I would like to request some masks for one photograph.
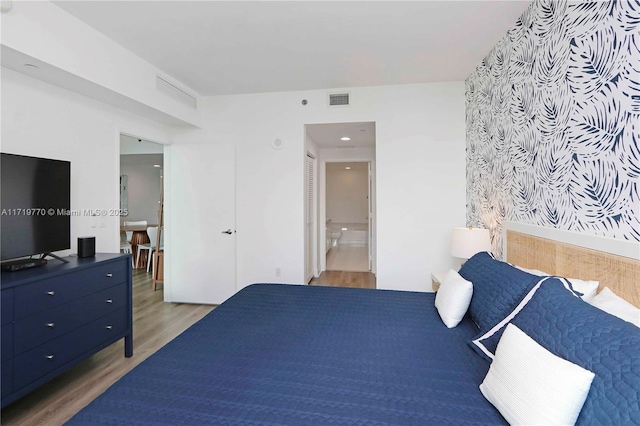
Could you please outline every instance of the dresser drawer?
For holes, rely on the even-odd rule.
[[[14,325],[14,353],[19,354],[72,331],[82,325],[104,316],[118,309],[126,308],[128,288],[126,283],[118,285],[53,308],[16,321]]]
[[[44,311],[117,284],[126,282],[129,264],[125,258],[121,260],[101,263],[89,268],[83,269],[72,274],[67,274],[50,279],[33,283],[15,288],[14,301],[15,320],[39,312]]]
[[[126,309],[121,309],[108,315],[14,358],[13,389],[16,391],[43,377],[66,364],[75,360],[80,357],[85,357],[86,353],[107,342],[112,342],[116,336],[123,333],[127,327],[127,316]]]
[[[13,322],[13,309],[14,305],[13,300],[14,289],[8,289],[0,291],[0,296],[1,312],[0,310],[1,323],[2,325]]]
[[[7,325],[3,325],[0,330],[0,340],[1,359],[3,363],[7,359],[12,358],[14,349],[13,350],[14,338],[13,340],[14,332],[13,334],[14,328],[12,323]]]

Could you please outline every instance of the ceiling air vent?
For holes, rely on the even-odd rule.
[[[192,108],[197,110],[197,99],[192,95],[160,76],[156,76],[156,89],[161,92],[167,95],[173,99],[179,101]]]
[[[330,107],[339,106],[349,106],[350,101],[350,97],[349,93],[336,93],[334,94],[329,94],[329,105]]]

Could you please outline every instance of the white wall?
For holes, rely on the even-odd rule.
[[[421,290],[431,290],[430,276],[431,272],[446,271],[457,264],[450,255],[451,228],[465,224],[465,138],[465,126],[463,84],[434,85],[433,91],[414,103],[401,105],[406,109],[392,120],[393,126],[377,125],[377,150],[376,154],[377,176],[378,260],[377,277],[383,288]]]
[[[445,270],[454,265],[449,250],[450,228],[465,223],[465,126],[463,82],[358,88],[350,88],[352,104],[346,108],[330,108],[326,106],[327,92],[323,90],[211,97],[204,99],[203,121],[209,128],[200,135],[192,131],[188,139],[223,140],[237,144],[237,245],[238,289],[254,282],[275,281],[274,268],[281,267],[282,276],[278,281],[298,283],[304,280],[304,186],[305,124],[376,121],[376,153],[378,232],[377,257],[378,288],[414,290],[430,290],[430,272]],[[272,149],[271,142],[279,137],[285,146],[279,150]],[[309,100],[306,106],[301,105],[302,98]]]
[[[368,223],[368,163],[329,163],[326,170],[326,204],[327,220],[331,220],[338,223]],[[346,164],[350,166],[349,170],[346,169]]]
[[[2,67],[1,79],[2,87],[1,105],[2,109],[2,152],[67,160],[71,162],[71,210],[94,209],[119,210],[119,142],[120,132],[143,135],[154,140],[170,142],[170,134],[168,128],[74,93]],[[71,250],[60,253],[65,255],[76,251],[77,236],[96,235],[96,250],[100,252],[119,252],[119,217],[109,215],[100,219],[87,216],[71,217]]]

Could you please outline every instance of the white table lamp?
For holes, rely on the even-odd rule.
[[[489,230],[485,229],[469,227],[457,227],[452,230],[451,255],[459,258],[468,259],[478,252],[491,251],[491,246]]]

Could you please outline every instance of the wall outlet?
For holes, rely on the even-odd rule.
[[[280,267],[276,267],[275,270],[275,277],[281,277],[281,269]]]

